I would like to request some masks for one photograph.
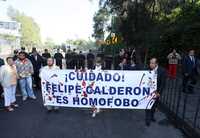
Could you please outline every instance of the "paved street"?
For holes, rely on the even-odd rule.
[[[20,107],[13,112],[12,113],[8,113],[4,111],[0,111],[0,138],[148,138],[183,138],[181,131],[173,127],[170,123],[166,123],[164,114],[159,111],[156,115],[157,119],[157,123],[152,124],[150,127],[146,127],[144,121],[144,111],[140,110],[108,110],[103,112],[94,118],[91,118],[91,115],[88,110],[84,109],[66,108],[62,108],[58,114],[53,112],[49,114],[45,111],[42,105],[42,101],[39,92],[37,94],[39,98],[35,101],[29,100],[23,103],[22,104],[21,99],[18,99]]]

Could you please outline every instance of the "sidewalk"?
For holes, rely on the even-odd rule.
[[[195,135],[195,137],[200,134],[200,79],[194,87],[193,92],[187,91],[189,92],[183,93],[182,88],[183,90],[182,82],[182,78],[179,78],[175,80],[174,79],[170,79],[168,78],[166,82],[166,86],[161,96],[161,102],[166,111],[165,112],[169,114],[176,122],[177,126],[183,129],[189,135]]]

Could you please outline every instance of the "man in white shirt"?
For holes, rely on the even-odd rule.
[[[44,72],[48,70],[60,70],[60,68],[54,64],[54,59],[52,58],[48,58],[47,61],[47,66],[43,67],[40,72],[40,76],[41,78],[41,74],[44,70]],[[52,111],[58,111],[58,107],[56,106],[46,106],[48,113]]]

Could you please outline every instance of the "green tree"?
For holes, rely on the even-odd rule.
[[[52,38],[47,38],[44,43],[44,47],[48,49],[52,49],[56,47],[56,45],[53,40]]]
[[[9,7],[7,13],[9,17],[13,20],[18,21],[20,24],[21,22],[21,29],[20,31],[22,36],[21,39],[21,46],[26,47],[29,49],[34,46],[35,47],[39,46],[40,44],[41,46],[41,38],[39,25],[35,22],[33,18],[28,16],[23,13],[21,13],[17,10],[13,9],[15,8]]]
[[[92,36],[96,39],[98,40],[99,38],[99,40],[104,39],[104,34],[107,28],[106,29],[106,24],[109,20],[109,16],[110,18],[107,8],[103,7],[100,7],[100,9],[95,14],[93,18],[94,22],[94,27],[93,25],[94,31],[94,32]]]
[[[80,39],[76,39],[74,40],[70,39],[66,41],[66,44],[70,45],[74,45],[77,46],[77,49],[80,50],[86,51],[90,49],[94,49],[93,50],[98,48],[95,43],[94,41],[93,43],[93,41],[89,39],[89,40]]]
[[[99,0],[100,4],[100,7],[106,8],[108,12],[108,16],[114,16],[116,21],[112,22],[110,26],[111,30],[116,30],[122,37],[123,43],[128,47],[135,47],[138,49],[135,51],[149,51],[149,56],[155,56],[160,58],[162,63],[166,63],[166,56],[171,50],[173,48],[183,51],[187,50],[189,48],[194,48],[198,49],[200,41],[200,15],[199,17],[200,9],[200,0]],[[102,24],[98,20],[94,20],[95,24]]]

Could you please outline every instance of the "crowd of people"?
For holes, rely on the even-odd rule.
[[[16,88],[20,91],[22,96],[22,100],[25,101],[29,98],[35,100],[36,96],[34,92],[34,88],[40,90],[41,86],[40,81],[40,72],[47,70],[74,69],[84,69],[107,70],[111,69],[122,70],[142,70],[146,69],[139,66],[136,61],[136,53],[135,49],[127,48],[129,49],[121,49],[118,54],[117,62],[113,64],[112,57],[102,57],[102,55],[94,54],[90,49],[86,56],[81,50],[78,54],[75,49],[68,49],[65,54],[61,53],[59,48],[53,56],[46,48],[43,53],[39,54],[36,48],[33,48],[31,53],[27,53],[23,46],[20,51],[16,50],[14,51],[14,55],[8,57],[4,60],[0,58],[0,93],[4,92],[4,105],[7,111],[13,111],[18,105],[16,102]],[[183,83],[183,92],[193,92],[192,87],[186,87],[189,81],[193,86],[197,81],[196,77],[200,68],[200,64],[199,59],[195,56],[195,52],[193,49],[189,50],[188,55],[183,57],[174,49],[166,58],[168,59],[168,67],[167,71],[170,78],[175,79],[177,75],[177,66],[182,63]],[[166,77],[164,69],[159,66],[157,58],[151,58],[150,60],[149,69],[153,70],[157,73],[158,77],[157,91],[158,98],[162,91]],[[156,102],[151,110],[146,111],[146,124],[149,125],[151,121],[155,121],[154,115],[158,102],[157,98]],[[53,110],[57,111],[59,107],[47,106],[47,110],[50,112]],[[99,111],[100,113],[100,109],[94,109],[92,115],[94,118]]]

